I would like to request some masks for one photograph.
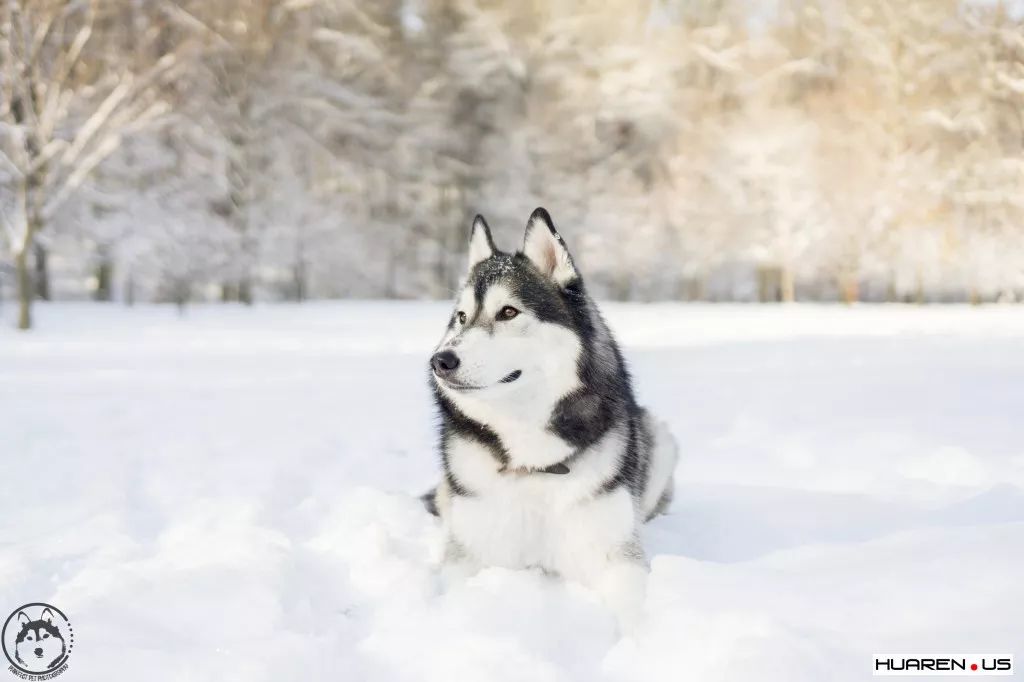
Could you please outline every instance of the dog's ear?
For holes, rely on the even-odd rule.
[[[552,279],[560,286],[565,286],[578,277],[572,258],[562,238],[557,232],[549,214],[544,208],[539,207],[531,215],[526,227],[522,252],[542,274]]]
[[[54,616],[50,608],[46,608],[41,612],[40,620],[53,624]]]
[[[27,623],[31,622],[31,619],[22,611],[20,611],[17,616],[17,619],[20,626],[24,626]]]
[[[468,257],[468,265],[467,270],[471,270],[479,263],[491,257],[496,250],[494,245],[489,227],[482,215],[477,215],[473,221],[470,237]]]

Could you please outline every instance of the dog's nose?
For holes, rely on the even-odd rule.
[[[431,364],[435,372],[439,374],[445,374],[453,371],[459,367],[460,361],[457,355],[449,350],[445,350],[434,354],[431,359]]]
[[[42,656],[44,650],[40,647],[34,648],[34,652],[36,656]]]

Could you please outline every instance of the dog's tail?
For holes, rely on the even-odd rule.
[[[674,489],[673,475],[678,461],[678,444],[665,422],[654,419],[650,413],[644,410],[645,425],[651,439],[648,467],[648,480],[642,499],[642,509],[646,522],[667,511],[673,499]]]

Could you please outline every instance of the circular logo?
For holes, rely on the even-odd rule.
[[[21,673],[22,679],[50,679],[64,671],[74,642],[73,630],[65,614],[54,606],[44,603],[30,603],[15,609],[5,620],[1,635],[3,652],[13,667],[12,672]]]

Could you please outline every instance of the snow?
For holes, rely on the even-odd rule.
[[[425,361],[451,310],[447,303],[355,302],[244,308],[198,307],[179,317],[171,307],[126,308],[85,304],[40,305],[37,329],[24,335],[10,329],[11,306],[0,309],[0,435],[5,491],[0,497],[0,612],[30,601],[49,601],[68,614],[76,633],[67,680],[708,680],[850,680],[868,677],[873,653],[1022,653],[1024,599],[1024,316],[1017,307],[885,307],[609,305],[605,308],[633,366],[640,398],[670,422],[683,449],[672,512],[645,528],[652,564],[645,620],[625,638],[592,592],[541,574],[491,569],[445,592],[436,577],[440,530],[415,500],[437,477],[433,413],[426,386]]]

